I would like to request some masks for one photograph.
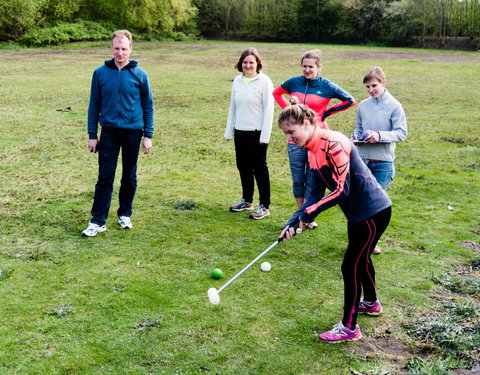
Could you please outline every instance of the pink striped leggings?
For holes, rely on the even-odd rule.
[[[361,222],[354,224],[348,224],[348,237],[349,243],[343,261],[341,268],[344,282],[344,313],[342,323],[347,327],[351,329],[355,328],[357,320],[357,313],[361,296],[363,289],[363,298],[367,301],[373,302],[377,300],[375,285],[375,272],[371,257],[372,252],[381,236],[388,226],[391,215],[391,207],[389,207]]]

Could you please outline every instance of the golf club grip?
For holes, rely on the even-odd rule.
[[[292,226],[290,226],[294,228],[294,237],[296,234],[296,232],[299,226],[300,222],[300,220],[299,220]],[[286,234],[282,235],[284,236],[278,238],[277,241],[278,242],[280,243],[281,242],[286,238]]]

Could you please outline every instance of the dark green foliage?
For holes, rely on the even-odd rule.
[[[19,40],[24,44],[32,46],[51,45],[56,45],[64,43],[79,41],[87,41],[109,39],[114,28],[109,24],[104,24],[81,20],[75,23],[67,23],[63,22],[59,23],[54,26],[38,29],[32,32],[26,34]]]
[[[440,311],[434,313],[416,320],[406,326],[410,335],[416,339],[425,343],[432,343],[437,345],[443,350],[446,358],[450,357],[455,359],[472,363],[473,359],[478,357],[478,349],[480,346],[480,327],[478,323],[480,315],[480,307],[467,298],[459,301],[452,301],[441,306]],[[435,374],[438,372],[409,372],[409,374]],[[417,360],[412,363],[418,365]],[[423,362],[421,368],[425,367]]]
[[[243,25],[246,37],[250,39],[272,41],[290,41],[298,39],[297,28],[298,21],[295,3],[287,0],[277,0],[266,2],[257,1],[248,9],[246,18],[242,25]]]
[[[384,12],[382,25],[379,27],[378,38],[382,41],[394,44],[398,44],[405,45],[412,41],[412,37],[420,32],[421,29],[417,18],[413,17],[405,2],[394,2],[387,7]]]
[[[177,209],[182,210],[192,210],[197,208],[198,207],[196,203],[190,200],[186,200],[184,201],[179,201],[174,203],[174,207]]]
[[[138,323],[134,324],[134,329],[138,330],[139,331],[143,331],[147,330],[156,329],[160,327],[160,320],[158,319],[151,319],[147,317],[143,317]]]
[[[0,40],[15,40],[22,36],[27,31],[34,29],[37,25],[37,19],[39,18],[39,14],[43,1],[21,0],[0,1]]]
[[[374,0],[364,5],[360,10],[362,17],[359,18],[359,24],[360,28],[359,31],[363,37],[366,41],[375,39],[377,36],[379,31],[383,25],[386,13],[387,5],[384,0]]]
[[[135,33],[136,37],[155,39],[184,40],[199,35],[209,38],[242,39],[269,41],[334,42],[382,42],[398,45],[415,45],[426,46],[434,38],[438,38],[436,45],[449,48],[449,38],[463,37],[468,40],[454,44],[460,49],[480,47],[480,2],[476,0],[453,1],[435,0],[264,0],[143,0],[132,2],[128,0],[9,0],[0,2],[0,41],[17,41],[22,38],[31,45],[54,44],[77,40],[91,40],[95,35],[84,30],[82,26],[69,28],[61,23],[81,23],[86,20],[102,24],[113,23],[112,29],[126,28]]]
[[[327,2],[326,0],[300,0],[297,13],[298,13],[298,36],[307,41],[313,41],[320,40],[321,35],[325,32],[325,28],[328,21],[326,21],[325,12],[325,6]]]
[[[425,360],[421,358],[417,357],[411,357],[407,362],[407,370],[406,375],[452,375],[453,373],[447,370],[444,363],[441,361],[435,361]]]
[[[480,257],[475,258],[472,262],[472,268],[474,269],[478,269],[476,270],[480,269]]]
[[[196,8],[192,6],[190,0],[172,0],[167,2],[159,0],[143,0],[133,3],[127,0],[8,0],[0,3],[0,40],[15,40],[30,45],[53,45],[72,41],[99,40],[104,39],[106,35],[110,35],[113,30],[126,28],[137,34],[144,34],[163,38],[165,33],[169,34],[167,39],[183,40],[185,34],[196,35],[196,26],[194,20],[196,13]]]
[[[69,21],[73,20],[75,15],[78,14],[79,10],[81,6],[81,1],[77,0],[45,0],[45,6],[42,11],[42,14],[44,18],[53,22],[64,21]]]
[[[465,279],[461,279],[457,277],[453,277],[449,274],[441,276],[431,278],[435,283],[440,285],[452,292],[462,294],[474,295],[479,296],[480,294],[480,280],[475,278]]]
[[[217,0],[193,0],[193,3],[197,9],[196,22],[201,35],[209,38],[222,36],[227,37],[224,33],[228,33],[228,29],[227,24],[229,27],[238,28],[239,26],[239,22],[232,26],[232,19],[235,14],[225,1]]]
[[[61,304],[61,306],[57,308],[54,308],[47,312],[48,315],[53,315],[59,317],[63,317],[73,312],[74,310],[72,305],[70,304]]]

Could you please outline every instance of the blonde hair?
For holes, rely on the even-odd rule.
[[[321,50],[317,49],[313,49],[315,50],[310,50],[305,52],[302,57],[301,62],[302,66],[303,64],[304,59],[312,59],[314,60],[316,65],[319,67],[321,66]]]
[[[378,81],[382,82],[386,80],[386,76],[384,72],[380,67],[376,66],[370,69],[365,75],[363,79],[364,84],[372,80],[378,80]]]
[[[285,123],[292,125],[303,124],[306,119],[313,125],[315,125],[315,112],[307,106],[303,104],[298,103],[299,99],[293,95],[290,99],[291,105],[287,106],[280,114],[278,120],[278,124],[279,126]]]
[[[130,43],[130,47],[132,44],[132,35],[129,31],[124,29],[125,30],[118,30],[113,32],[112,35],[112,43],[115,38],[122,38],[124,37],[128,39]]]

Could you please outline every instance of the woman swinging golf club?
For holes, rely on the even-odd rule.
[[[308,159],[311,167],[314,171],[311,194],[305,203],[289,220],[279,236],[286,240],[295,234],[294,224],[298,224],[297,233],[307,227],[308,223],[312,222],[319,213],[337,204],[340,206],[348,221],[348,245],[341,268],[344,282],[344,311],[342,321],[331,330],[319,335],[319,339],[330,342],[338,342],[361,339],[361,332],[357,322],[357,313],[377,315],[383,311],[376,294],[374,268],[370,257],[377,242],[389,224],[391,213],[391,200],[378,183],[360,157],[356,148],[349,139],[339,132],[326,130],[316,125],[315,113],[305,105],[296,103],[296,98],[292,98],[292,104],[282,111],[278,120],[279,127],[287,136],[289,142],[293,142],[299,147],[308,148]],[[326,187],[331,192],[323,196]],[[360,299],[363,289],[363,300]]]

